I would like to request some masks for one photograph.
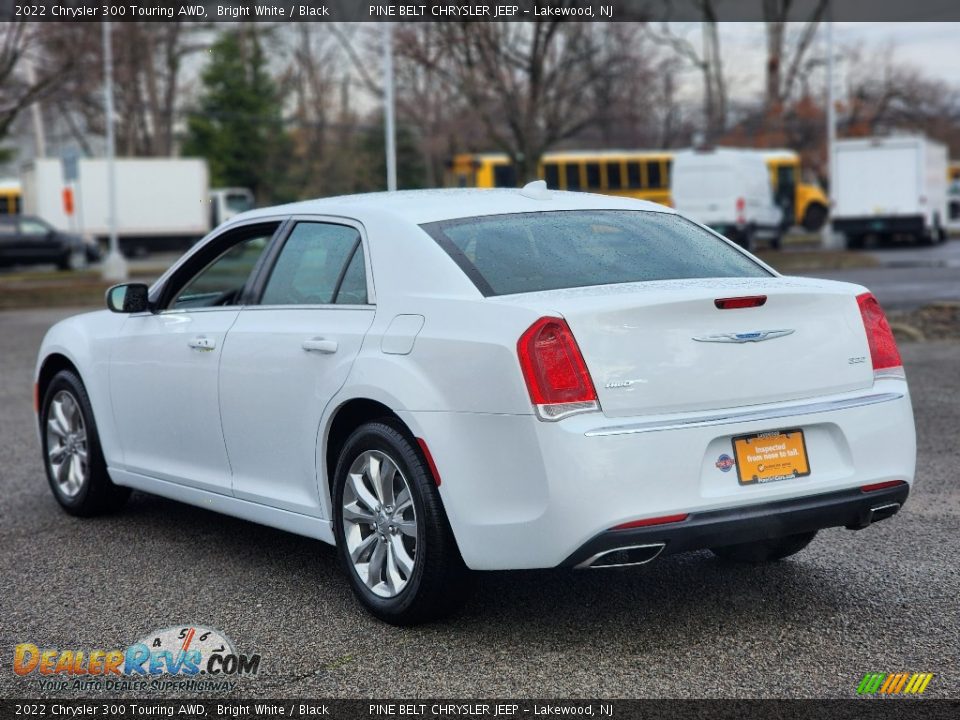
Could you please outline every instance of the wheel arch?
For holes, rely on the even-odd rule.
[[[381,401],[366,397],[354,397],[345,400],[332,412],[323,437],[322,455],[324,472],[323,477],[328,497],[332,499],[333,481],[339,454],[349,436],[363,424],[380,420],[387,422],[406,435],[416,444],[414,433],[390,406]]]

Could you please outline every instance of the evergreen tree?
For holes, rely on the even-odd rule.
[[[211,48],[212,58],[202,74],[203,91],[197,109],[188,117],[188,136],[182,148],[183,155],[205,157],[209,164],[212,186],[238,186],[252,189],[259,202],[267,204],[290,199],[294,192],[284,184],[286,164],[289,160],[291,141],[284,128],[282,113],[283,97],[267,70],[267,61],[253,25],[241,29],[223,32]]]

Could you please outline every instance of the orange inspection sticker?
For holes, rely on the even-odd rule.
[[[811,475],[803,431],[799,429],[791,429],[751,434],[733,438],[733,446],[739,482],[743,485],[762,483],[791,479]]]

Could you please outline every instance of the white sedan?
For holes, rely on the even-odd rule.
[[[598,568],[646,563],[657,556],[707,547],[724,559],[754,562],[776,560],[801,551],[822,527],[862,528],[895,514],[907,497],[915,472],[915,433],[908,388],[893,335],[877,301],[862,286],[782,276],[731,242],[661,206],[629,199],[549,191],[536,183],[521,190],[416,191],[333,198],[247,212],[220,227],[177,262],[152,287],[131,283],[110,289],[105,310],[69,318],[50,329],[38,354],[35,394],[43,456],[54,497],[70,514],[89,515],[118,508],[134,488],[336,544],[352,587],[368,610],[391,623],[410,624],[437,617],[460,600],[467,569]]]

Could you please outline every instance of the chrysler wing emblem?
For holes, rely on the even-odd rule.
[[[758,342],[783,337],[794,333],[794,329],[775,329],[777,330],[755,331],[739,333],[726,333],[698,336],[693,336],[693,340],[701,342],[736,343]]]

